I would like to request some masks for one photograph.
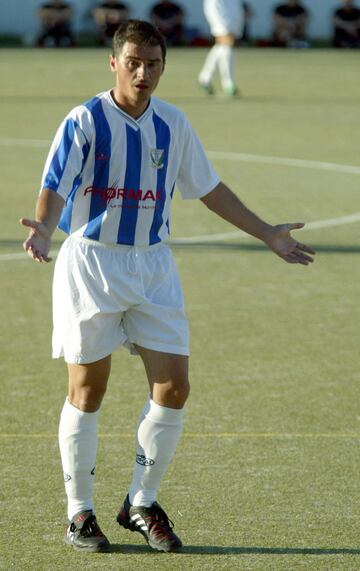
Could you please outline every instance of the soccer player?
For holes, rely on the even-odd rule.
[[[103,551],[109,549],[109,543],[96,521],[93,497],[99,411],[109,378],[112,352],[123,344],[139,354],[144,364],[150,388],[150,396],[143,408],[137,424],[137,447],[132,482],[117,519],[120,526],[141,533],[154,550],[175,551],[182,546],[167,515],[157,502],[157,493],[163,476],[174,455],[183,425],[184,405],[189,393],[188,366],[188,325],[184,311],[181,287],[170,249],[165,243],[169,235],[169,214],[175,183],[185,199],[199,198],[208,208],[237,227],[262,240],[286,262],[306,265],[313,261],[312,250],[292,237],[289,231],[303,227],[301,223],[271,226],[253,214],[219,178],[207,158],[199,140],[181,111],[152,95],[164,71],[166,51],[163,36],[149,23],[131,19],[120,26],[114,36],[110,67],[115,76],[115,87],[98,95],[71,111],[61,125],[54,139],[45,167],[34,220],[21,219],[21,223],[31,229],[23,247],[34,260],[48,263],[52,233],[57,225],[70,235],[62,245],[55,266],[53,296],[54,317],[53,358],[63,356],[68,366],[69,388],[60,419],[59,440],[68,504],[67,542],[82,551]]]
[[[232,97],[238,95],[238,90],[235,79],[234,52],[234,47],[236,39],[241,37],[243,33],[244,21],[244,13],[239,1],[235,0],[204,0],[203,7],[204,13],[210,28],[211,33],[215,39],[215,43],[208,54],[198,77],[198,81],[201,88],[209,95],[214,95],[214,89],[212,84],[213,76],[218,68],[219,71],[222,89],[226,95]]]

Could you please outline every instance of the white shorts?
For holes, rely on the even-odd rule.
[[[185,314],[181,285],[171,251],[168,246],[161,244],[148,247],[114,246],[100,243],[76,236],[69,236],[61,247],[55,266],[53,286],[53,358],[64,356],[65,362],[83,364],[96,361],[112,353],[118,346],[125,345],[131,350],[134,344],[157,351],[185,355],[189,355],[189,343],[188,322]]]
[[[204,0],[203,10],[210,28],[211,34],[215,37],[231,34],[237,37],[242,37],[244,21],[243,20],[243,12],[239,0]]]

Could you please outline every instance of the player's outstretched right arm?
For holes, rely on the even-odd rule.
[[[30,229],[28,238],[24,241],[23,246],[25,250],[35,261],[42,262],[49,262],[52,260],[48,256],[51,245],[51,237],[59,221],[64,204],[64,199],[55,192],[49,189],[43,189],[40,194],[36,205],[35,220],[25,218],[21,218],[19,222]]]

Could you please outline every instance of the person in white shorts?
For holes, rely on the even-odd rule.
[[[182,291],[171,251],[165,243],[170,231],[170,205],[176,183],[184,199],[199,199],[211,210],[237,227],[262,240],[286,262],[306,265],[313,261],[311,249],[292,238],[290,230],[302,227],[301,223],[271,226],[253,214],[219,178],[207,158],[197,136],[181,111],[152,95],[164,70],[166,50],[163,38],[151,24],[137,20],[130,20],[120,26],[114,36],[110,66],[116,80],[114,89],[99,94],[71,111],[62,123],[53,141],[45,167],[34,220],[23,218],[20,222],[31,229],[23,247],[34,260],[48,263],[52,235],[57,225],[68,234],[56,261],[53,294],[54,319],[53,357],[63,356],[68,366],[69,388],[60,419],[59,440],[68,504],[68,524],[64,540],[75,548],[84,551],[104,551],[109,549],[109,542],[97,523],[93,501],[99,411],[109,378],[112,352],[123,344],[139,354],[144,364],[150,388],[150,396],[140,415],[136,431],[138,441],[132,483],[116,519],[122,527],[141,533],[152,548],[161,551],[176,551],[182,544],[165,512],[156,501],[161,480],[174,455],[183,425],[184,405],[189,393],[188,366],[188,323],[184,312]]]
[[[215,40],[214,46],[210,50],[198,77],[199,86],[210,95],[214,95],[214,90],[212,81],[217,68],[220,75],[221,84],[223,91],[226,95],[231,97],[239,94],[235,79],[234,46],[237,38],[242,36],[244,24],[244,17],[243,8],[238,0],[204,0],[203,5],[204,13],[212,34]]]

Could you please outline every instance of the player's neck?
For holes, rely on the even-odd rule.
[[[111,95],[113,100],[118,107],[123,111],[133,118],[138,119],[145,111],[149,105],[150,101],[150,96],[142,101],[135,101],[122,95],[117,92],[116,88],[111,91]]]

